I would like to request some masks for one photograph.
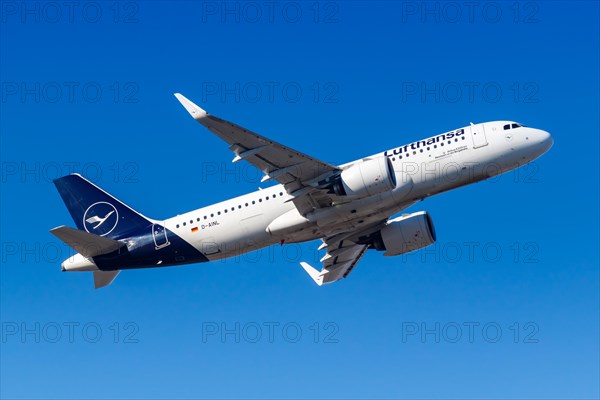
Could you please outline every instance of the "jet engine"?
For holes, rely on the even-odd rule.
[[[388,221],[387,225],[380,230],[372,234],[359,239],[361,244],[368,244],[373,248],[379,251],[385,251],[384,256],[391,256],[400,255],[426,247],[432,244],[436,241],[436,236],[434,226],[430,216],[425,210],[411,214],[402,216]]]
[[[351,166],[340,173],[334,181],[331,188],[334,193],[339,196],[351,196],[357,198],[361,198],[381,193],[392,190],[396,187],[396,182],[392,164],[388,157],[377,157],[379,158],[365,160]]]

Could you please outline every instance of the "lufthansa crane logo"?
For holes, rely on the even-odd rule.
[[[86,231],[101,236],[105,236],[112,232],[117,225],[118,221],[118,212],[115,206],[106,202],[97,202],[88,207],[88,208],[84,214],[83,219],[83,225]]]

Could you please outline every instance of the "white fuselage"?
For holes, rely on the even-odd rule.
[[[276,219],[287,213],[293,217],[296,213],[294,203],[281,185],[277,185],[192,211],[163,221],[164,226],[201,251],[211,261],[259,249],[276,243],[309,241],[333,234],[337,231],[356,229],[386,218],[401,211],[417,201],[442,192],[473,183],[517,168],[537,158],[552,146],[552,137],[542,130],[520,126],[511,121],[495,121],[465,127],[364,158],[388,157],[392,163],[397,181],[396,189],[360,199],[352,200],[320,210],[309,216],[310,222],[301,229],[272,234],[267,228]],[[344,169],[364,159],[339,166]]]

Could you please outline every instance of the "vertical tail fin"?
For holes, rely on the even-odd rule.
[[[54,183],[60,194],[77,227],[87,232],[112,239],[118,239],[126,237],[131,233],[143,229],[153,222],[78,174],[72,174],[54,180]]]

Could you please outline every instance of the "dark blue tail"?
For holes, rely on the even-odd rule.
[[[153,223],[151,221],[89,181],[78,174],[72,174],[53,180],[77,227],[90,233],[114,239],[121,239],[141,231]]]

